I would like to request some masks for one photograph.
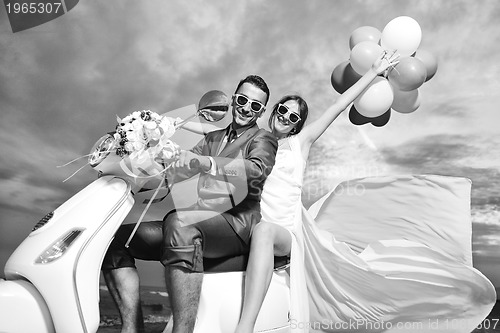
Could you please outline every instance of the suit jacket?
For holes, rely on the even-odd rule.
[[[262,189],[265,181],[274,166],[277,147],[277,140],[271,133],[254,125],[245,131],[231,143],[227,144],[221,152],[220,149],[228,128],[208,133],[191,151],[197,154],[212,157],[215,162],[215,175],[201,172],[198,184],[198,197],[195,209],[208,210],[222,214],[242,240],[248,243],[253,226],[261,220],[260,208],[260,201]],[[186,172],[176,175],[176,181],[189,178],[195,175],[197,171]]]

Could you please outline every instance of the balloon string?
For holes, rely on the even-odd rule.
[[[158,193],[164,182],[164,178],[162,178],[152,197],[151,198],[142,213],[131,234],[128,239],[125,245],[125,248],[129,248],[129,245],[139,226],[142,222],[143,219],[145,215]]]
[[[56,167],[58,168],[67,166],[72,163],[73,163],[82,158],[88,157],[89,156],[93,154],[86,154],[88,155],[84,155],[76,158],[70,161],[65,164],[57,166]]]
[[[85,165],[84,165],[81,167],[71,175],[64,180],[62,181],[65,182],[71,178],[84,168],[88,165],[87,164]]]
[[[56,166],[58,168],[68,166],[68,165],[73,163],[83,158],[88,157],[94,154],[96,152],[92,152],[94,153],[87,154],[76,158],[68,162],[67,163],[62,165]],[[101,151],[98,153],[109,153],[115,150],[113,149],[109,149],[111,150]]]
[[[93,155],[93,153],[89,153],[91,154],[84,155],[76,158],[62,165],[55,166],[58,168],[65,167],[83,158]],[[67,181],[74,176],[80,171],[88,165],[89,164],[85,164],[68,177],[62,181],[65,182]],[[107,150],[109,151],[105,151],[105,153],[111,152],[113,150]]]

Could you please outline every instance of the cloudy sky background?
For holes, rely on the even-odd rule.
[[[55,167],[87,152],[101,135],[114,128],[116,114],[123,116],[135,110],[150,109],[161,113],[195,103],[208,90],[219,89],[231,95],[238,80],[251,72],[263,76],[271,88],[271,104],[286,93],[299,93],[309,102],[313,120],[339,96],[330,85],[330,75],[335,66],[349,58],[348,40],[353,29],[367,25],[382,29],[393,18],[404,15],[413,17],[421,25],[423,36],[420,48],[431,52],[438,58],[439,66],[436,76],[421,87],[422,104],[414,114],[393,113],[390,123],[380,129],[369,125],[355,127],[344,113],[313,147],[306,177],[305,200],[307,205],[334,186],[338,180],[371,175],[410,173],[432,173],[467,177],[472,179],[473,246],[475,265],[500,287],[500,142],[499,77],[500,3],[496,0],[406,0],[366,0],[180,1],[82,1],[74,9],[56,20],[23,32],[12,34],[4,7],[0,5],[0,268],[37,221],[95,178],[95,173],[85,169],[66,183],[61,182],[79,167],[78,163],[62,169]],[[161,268],[144,266],[143,284],[161,285]],[[134,220],[142,208],[138,205],[129,219]],[[161,215],[161,206],[152,210]]]

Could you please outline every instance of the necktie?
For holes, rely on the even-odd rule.
[[[231,130],[229,133],[227,140],[227,144],[230,144],[231,143],[236,139],[237,135],[236,131],[235,130]]]
[[[221,145],[218,151],[218,153],[219,153],[227,147],[230,143],[236,139],[237,135],[235,130],[231,130],[227,136],[227,142],[226,140],[225,144]]]

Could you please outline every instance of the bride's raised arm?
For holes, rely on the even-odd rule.
[[[392,66],[395,66],[398,62],[399,55],[394,52],[390,53],[383,51],[375,61],[370,69],[358,81],[342,94],[337,99],[319,118],[310,124],[305,126],[302,131],[298,134],[301,144],[303,152],[308,152],[309,148],[325,131],[338,116],[342,112],[352,103],[375,78],[378,74],[382,73]]]

